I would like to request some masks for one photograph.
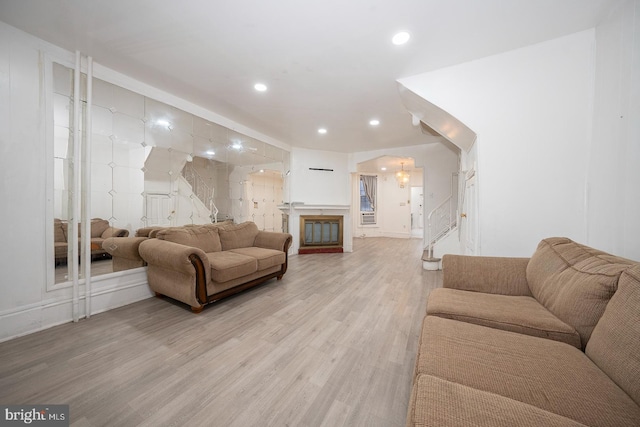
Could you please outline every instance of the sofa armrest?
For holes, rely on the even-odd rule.
[[[203,266],[205,277],[205,283],[209,283],[210,271],[210,264],[205,252],[198,248],[159,239],[147,239],[139,244],[139,250],[140,255],[148,265],[176,271],[189,275],[195,275],[196,273],[192,260],[192,257],[199,259]]]
[[[103,235],[99,236],[104,239],[106,239],[112,237],[126,237],[129,235],[129,231],[126,229],[115,228],[110,226],[101,234]]]
[[[292,240],[292,235],[287,233],[275,232],[263,231],[259,231],[254,241],[254,246],[269,249],[273,249],[288,252],[288,249],[291,244]]]
[[[139,244],[148,239],[145,237],[109,237],[104,240],[102,244],[102,248],[113,257],[125,258],[132,260],[142,260],[139,254]]]
[[[526,278],[526,268],[530,258],[493,257],[452,255],[448,254],[443,256],[443,287],[471,291],[496,294],[528,296],[532,295],[528,286]]]

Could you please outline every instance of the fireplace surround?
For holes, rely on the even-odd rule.
[[[310,253],[343,252],[343,233],[344,217],[340,215],[300,215],[300,239],[299,254]]]
[[[327,204],[307,204],[303,202],[292,202],[278,206],[285,216],[288,224],[289,233],[294,237],[290,249],[290,255],[305,253],[305,249],[300,253],[300,236],[305,234],[300,232],[300,220],[301,216],[343,216],[342,229],[342,252],[349,253],[353,251],[352,230],[351,205]],[[335,249],[318,247],[319,248],[307,248],[307,253],[339,251]]]

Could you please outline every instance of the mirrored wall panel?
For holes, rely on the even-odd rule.
[[[152,226],[175,226],[232,220],[236,222],[253,221],[264,231],[281,231],[283,226],[282,212],[276,207],[284,201],[286,173],[289,169],[289,152],[176,108],[94,77],[91,116],[91,146],[80,149],[90,149],[90,180],[82,183],[91,190],[83,193],[91,198],[91,271],[93,276],[113,272],[112,264],[108,253],[102,249],[101,240],[111,236],[136,236],[140,229]],[[81,167],[81,162],[72,160],[71,141],[73,71],[67,67],[54,63],[53,105],[54,111],[54,179],[55,245],[56,283],[67,281],[68,249],[62,247],[67,223],[70,219],[69,199],[74,163]]]

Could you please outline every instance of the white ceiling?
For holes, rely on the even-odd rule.
[[[134,0],[0,0],[0,20],[71,51],[79,50],[99,63],[176,95],[292,146],[343,152],[353,152],[414,145],[433,141],[436,137],[421,133],[400,101],[396,84],[397,79],[479,58],[594,27],[617,0],[332,0],[314,1],[292,0]],[[399,30],[409,31],[413,37],[405,46],[393,46],[390,38]],[[269,88],[264,94],[254,91],[253,86],[257,81],[267,84]],[[374,129],[367,122],[373,117],[382,123]],[[319,126],[329,129],[325,136],[317,133]]]

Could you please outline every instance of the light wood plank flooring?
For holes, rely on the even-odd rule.
[[[383,426],[404,426],[418,339],[429,290],[441,285],[441,272],[425,271],[421,266],[422,245],[419,239],[355,238],[353,253],[291,256],[289,269],[283,278],[211,305],[197,316],[180,303],[153,298],[103,313],[74,324],[70,323],[0,344],[0,404],[70,404],[71,426]]]

